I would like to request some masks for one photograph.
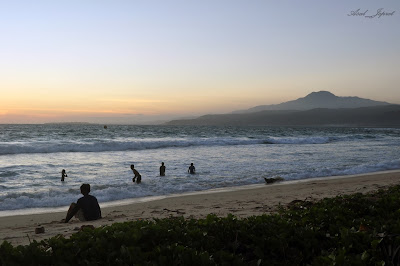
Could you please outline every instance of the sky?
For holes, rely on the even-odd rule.
[[[303,97],[312,92],[324,90],[339,96],[352,96],[400,104],[400,0],[299,1],[277,0],[110,0],[0,1],[0,123],[90,122],[103,123],[141,123],[145,121],[157,121],[208,114],[227,113],[260,105],[277,104]]]

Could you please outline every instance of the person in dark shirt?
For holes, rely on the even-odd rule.
[[[65,180],[65,176],[66,178],[67,176],[65,169],[62,169],[61,176],[61,181],[64,181]]]
[[[83,197],[78,199],[77,203],[72,203],[68,211],[67,215],[65,219],[65,223],[68,223],[70,219],[74,216],[81,221],[89,221],[96,220],[101,218],[101,209],[95,196],[89,195],[90,191],[90,184],[82,184],[80,188]]]
[[[192,162],[188,169],[188,173],[193,174],[195,174],[195,168],[193,163]]]
[[[162,165],[160,167],[160,176],[165,176],[165,172],[166,168],[164,164],[164,162],[162,162]]]

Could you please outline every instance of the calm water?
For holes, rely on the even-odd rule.
[[[124,199],[165,195],[252,184],[264,184],[264,177],[281,177],[290,180],[339,175],[347,175],[396,169],[400,169],[400,129],[354,128],[280,128],[258,127],[224,127],[142,126],[110,125],[105,130],[102,125],[52,125],[0,125],[0,211],[47,207],[52,208],[68,205],[80,197],[79,186],[83,183],[91,184],[93,193],[101,203]],[[142,174],[142,185],[133,184],[130,163]],[[159,176],[159,165],[164,161],[167,169],[165,178]],[[197,175],[186,174],[191,161],[195,164]],[[66,169],[68,176],[64,182],[60,181],[61,169]]]

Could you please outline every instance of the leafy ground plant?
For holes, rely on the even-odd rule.
[[[395,186],[364,195],[357,194],[326,199],[316,202],[296,201],[272,215],[255,216],[239,219],[232,215],[225,217],[209,215],[204,219],[186,219],[182,217],[150,220],[142,220],[115,224],[98,228],[86,228],[67,239],[60,235],[40,242],[35,241],[29,245],[15,247],[5,241],[0,246],[0,265],[398,265],[400,250],[400,186]]]

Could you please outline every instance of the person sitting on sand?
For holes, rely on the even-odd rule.
[[[141,183],[141,176],[139,172],[135,169],[134,170],[134,166],[132,163],[131,168],[134,174],[134,176],[132,180],[134,183],[136,179],[136,182],[137,184]]]
[[[195,174],[195,168],[193,163],[192,162],[188,169],[188,173],[193,174]]]
[[[62,176],[61,177],[61,181],[64,181],[65,177],[67,177],[67,175],[65,169],[62,169],[62,173],[61,171]]]
[[[165,172],[166,168],[164,164],[164,162],[162,162],[162,165],[160,167],[160,176],[165,176]]]
[[[96,220],[102,218],[101,214],[101,210],[96,197],[89,195],[90,191],[90,184],[82,184],[80,188],[83,197],[78,199],[77,203],[72,203],[68,211],[65,219],[65,223],[68,223],[70,219],[74,216],[81,221],[89,221]]]

